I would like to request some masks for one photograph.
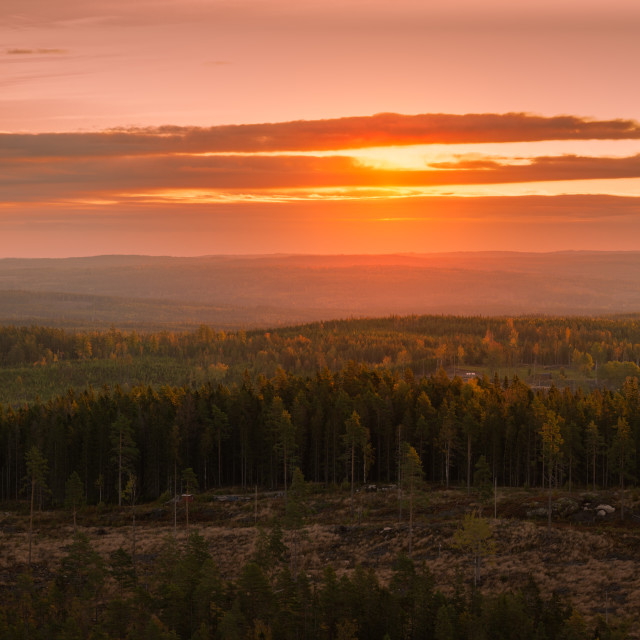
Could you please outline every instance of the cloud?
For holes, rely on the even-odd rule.
[[[272,190],[305,190],[310,198],[315,189],[350,189],[357,198],[356,190],[374,188],[397,189],[458,185],[481,185],[565,181],[607,180],[640,177],[640,155],[623,158],[605,158],[576,156],[542,157],[532,159],[529,164],[512,164],[478,160],[441,164],[439,170],[383,170],[363,166],[355,159],[343,156],[261,155],[174,155],[131,155],[85,158],[71,157],[52,161],[48,158],[0,158],[0,199],[6,201],[46,201],[92,197],[109,198],[158,192],[199,191],[243,191],[247,196]]]
[[[509,164],[508,160],[498,162],[491,160],[463,160],[456,162],[433,163],[429,166],[439,169],[432,177],[438,184],[458,184],[450,180],[460,180],[459,184],[475,184],[579,180],[590,180],[620,178],[633,178],[640,177],[640,154],[624,158],[588,157],[572,155],[538,157],[525,164]]]
[[[640,139],[640,124],[632,120],[591,120],[574,116],[545,117],[522,113],[453,115],[449,114],[404,115],[388,113],[379,115],[323,120],[241,125],[228,125],[205,128],[169,126],[150,128],[117,129],[94,133],[0,134],[0,154],[5,156],[44,157],[148,155],[167,154],[284,152],[352,149],[393,145],[523,142],[551,140]]]
[[[6,50],[6,55],[63,55],[68,53],[68,50],[64,49],[54,48],[27,49],[23,48],[15,48]]]
[[[490,159],[463,159],[465,160],[438,162],[430,162],[428,166],[435,169],[452,170],[469,169],[473,170],[478,169],[497,169],[505,166],[506,162],[500,162]]]
[[[399,0],[393,3],[383,0],[351,0],[347,3],[336,0],[309,0],[293,5],[285,0],[243,0],[208,2],[200,0],[140,0],[133,2],[126,0],[67,0],[55,3],[48,0],[3,0],[3,17],[10,27],[65,25],[93,20],[116,26],[125,25],[172,25],[188,22],[230,25],[257,23],[268,30],[312,27],[334,33],[343,30],[362,29],[384,31],[390,29],[418,29],[423,33],[433,30],[521,29],[558,29],[564,32],[592,27],[596,29],[631,29],[638,24],[639,10],[634,0],[610,0],[605,4],[598,2],[581,2],[577,11],[574,2],[559,3],[553,0],[539,0],[535,3],[517,3],[507,0],[493,0],[483,3],[472,0],[451,0],[446,3],[431,3],[412,0]]]
[[[77,76],[86,75],[86,72],[80,72],[62,71],[53,73],[51,72],[38,71],[38,72],[18,74],[8,78],[0,79],[0,87],[10,87],[32,82],[35,80],[58,78],[63,78]],[[0,147],[4,142],[2,133],[0,135]],[[4,151],[0,149],[0,158],[4,155]]]

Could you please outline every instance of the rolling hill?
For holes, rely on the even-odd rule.
[[[146,256],[103,256],[61,259],[0,259],[0,322],[7,324],[43,324],[78,327],[102,327],[114,324],[120,327],[181,328],[205,323],[227,328],[269,326],[343,317],[401,314],[564,315],[596,315],[640,312],[640,252],[580,252],[534,253],[483,252],[467,253],[331,256],[276,255],[264,256],[208,256],[193,258]]]

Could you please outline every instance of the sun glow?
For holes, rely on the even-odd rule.
[[[353,158],[364,167],[385,170],[413,170],[417,171],[438,170],[434,165],[484,159],[512,165],[528,165],[535,157],[559,157],[564,155],[622,157],[638,154],[638,140],[632,140],[556,140],[528,142],[499,143],[438,144],[376,147],[330,152],[320,152],[315,155],[340,155]]]
[[[440,165],[468,162],[487,161],[514,166],[530,164],[535,158],[548,157],[574,156],[627,157],[638,153],[638,140],[550,140],[546,141],[491,143],[395,145],[349,149],[298,151],[209,152],[176,154],[197,157],[313,157],[320,158],[339,157],[352,159],[362,168],[385,171],[441,171]]]
[[[542,181],[538,182],[432,186],[416,187],[387,186],[373,187],[342,187],[273,189],[257,189],[251,192],[243,190],[174,189],[120,194],[121,201],[151,204],[168,203],[199,204],[263,203],[286,203],[320,201],[362,201],[403,200],[436,197],[482,198],[499,196],[512,197],[538,195],[547,196],[570,195],[610,195],[624,197],[635,197],[640,191],[640,178]],[[94,204],[113,204],[114,200],[108,201],[95,199]]]
[[[348,201],[401,199],[422,197],[427,194],[421,189],[397,187],[362,188],[354,187],[352,188],[302,188],[275,190],[269,189],[257,190],[251,194],[244,191],[204,190],[184,189],[162,190],[139,193],[126,193],[121,195],[122,201],[135,201],[139,203],[173,203],[180,202],[186,204],[259,203],[279,203],[313,201]]]

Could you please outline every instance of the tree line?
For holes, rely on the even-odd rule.
[[[637,378],[628,378],[618,391],[598,388],[588,392],[553,387],[534,390],[517,378],[483,377],[467,382],[442,370],[430,376],[416,376],[409,368],[401,372],[352,362],[336,373],[324,369],[311,376],[296,376],[279,368],[271,379],[246,372],[240,384],[206,384],[199,387],[135,387],[127,392],[119,387],[69,393],[16,408],[0,406],[0,497],[4,500],[21,499],[27,452],[34,446],[48,462],[46,484],[51,494],[39,496],[41,502],[63,503],[67,479],[76,472],[89,502],[120,502],[129,477],[135,477],[139,498],[149,501],[179,488],[183,469],[191,468],[201,489],[226,486],[286,488],[297,466],[309,481],[327,484],[396,483],[404,443],[413,447],[422,463],[427,481],[443,485],[471,485],[478,463],[486,465],[490,477],[502,486],[621,487],[640,478],[640,395]]]

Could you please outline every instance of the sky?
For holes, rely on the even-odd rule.
[[[3,0],[0,9],[0,257],[58,257],[109,254],[189,255],[291,253],[377,253],[498,250],[527,251],[588,250],[640,250],[640,96],[637,85],[637,62],[640,57],[640,4],[635,0],[522,0],[452,0],[435,3],[418,0],[228,0]]]

